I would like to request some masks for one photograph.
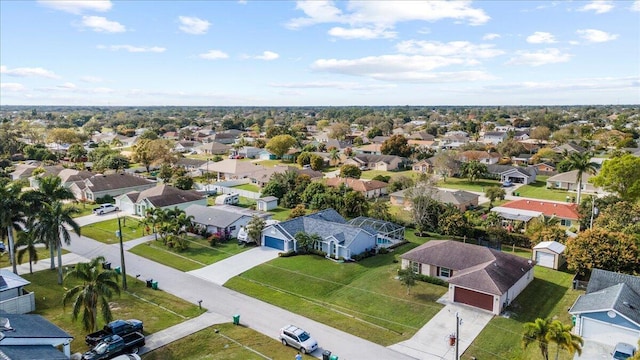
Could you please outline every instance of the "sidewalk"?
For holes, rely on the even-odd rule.
[[[86,262],[90,261],[90,260],[82,256],[72,253],[62,254],[62,260],[63,266],[66,266],[82,262]],[[50,257],[45,259],[39,259],[36,263],[32,263],[33,271],[34,272],[50,269]],[[29,274],[29,263],[25,261],[25,263],[17,265],[17,270],[18,274]],[[12,272],[12,266],[8,266],[3,268]],[[56,267],[57,265],[57,254],[54,254],[55,262]]]
[[[278,257],[279,250],[265,247],[256,247],[199,269],[187,272],[190,274],[219,285],[223,285],[230,279],[254,267]]]

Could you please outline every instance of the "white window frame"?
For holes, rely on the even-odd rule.
[[[438,267],[438,276],[440,277],[449,278],[451,277],[453,272],[451,269],[442,267]]]

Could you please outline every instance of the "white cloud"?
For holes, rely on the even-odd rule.
[[[590,42],[606,42],[614,40],[619,36],[616,34],[611,34],[600,30],[592,29],[583,29],[575,31],[583,38]]]
[[[230,56],[228,54],[222,51],[218,50],[210,50],[206,53],[205,53],[198,55],[200,58],[210,60],[226,59]]]
[[[70,82],[66,82],[66,83],[58,85],[57,88],[62,89],[64,89],[73,90],[77,88],[76,85]]]
[[[482,38],[482,40],[493,40],[501,37],[501,35],[496,33],[487,33],[489,34],[485,34]]]
[[[39,0],[38,3],[47,7],[67,12],[74,14],[80,14],[89,11],[105,12],[110,10],[112,6],[111,1],[107,0]]]
[[[84,76],[80,78],[81,81],[89,83],[99,83],[103,81],[102,78],[94,76]]]
[[[539,66],[549,64],[567,62],[571,59],[572,55],[567,53],[562,53],[559,49],[553,48],[546,49],[534,52],[521,51],[517,51],[515,56],[510,59],[507,63],[508,64]]]
[[[599,14],[606,13],[610,11],[614,8],[613,1],[603,0],[594,0],[580,8],[579,7],[579,11],[593,11],[597,14]]]
[[[126,27],[118,22],[108,20],[104,17],[94,16],[83,16],[81,22],[82,26],[90,28],[96,32],[117,33],[126,32]]]
[[[205,20],[195,17],[179,16],[178,20],[180,24],[179,29],[184,32],[189,34],[200,35],[205,34],[211,25],[209,21]]]
[[[321,81],[317,82],[288,83],[274,83],[269,85],[273,87],[293,89],[320,89],[324,88],[346,90],[370,90],[383,89],[396,88],[396,84],[364,84],[352,82],[336,82]]]
[[[23,85],[19,83],[0,83],[0,89],[11,92],[18,92],[25,91],[26,87]]]
[[[166,48],[154,46],[155,47],[138,47],[130,45],[114,45],[108,46],[102,45],[98,45],[97,48],[100,49],[107,49],[112,51],[116,51],[123,50],[134,53],[144,53],[148,52],[155,53],[161,53],[166,51]]]
[[[364,39],[391,38],[395,38],[397,34],[396,32],[390,31],[384,29],[364,28],[366,27],[358,28],[352,28],[334,27],[329,30],[328,34],[334,37],[342,38],[347,39]]]
[[[494,48],[494,44],[482,44],[478,45],[463,41],[455,41],[447,43],[443,43],[435,41],[423,41],[410,40],[401,42],[396,45],[397,50],[402,53],[411,54],[462,58],[473,63],[475,58],[489,58],[498,56],[504,54],[504,51]]]
[[[620,78],[606,77],[601,78],[590,78],[564,79],[553,81],[542,82],[528,81],[517,83],[507,83],[495,86],[488,86],[487,89],[504,89],[513,90],[517,89],[526,90],[540,90],[563,93],[569,91],[592,90],[616,90],[640,88],[640,77],[624,77]]]
[[[640,11],[640,0],[635,0],[630,8],[631,11]]]
[[[262,55],[255,56],[255,59],[258,59],[267,61],[271,61],[279,58],[279,54],[276,53],[271,51],[264,51],[262,54]]]
[[[546,32],[534,32],[533,34],[527,37],[526,41],[529,43],[535,44],[550,43],[555,43],[556,41],[554,35],[550,33]]]
[[[319,0],[317,1],[298,1],[296,4],[296,9],[304,12],[307,17],[303,18],[297,18],[290,20],[286,26],[292,29],[295,29],[316,24],[335,22],[344,22],[341,10],[334,6],[333,1]]]
[[[23,77],[39,77],[55,79],[61,78],[53,72],[40,67],[34,68],[23,67],[10,69],[3,65],[0,68],[0,74],[6,74],[10,76]]]

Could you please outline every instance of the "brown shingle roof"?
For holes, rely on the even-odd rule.
[[[163,207],[200,200],[205,197],[192,191],[183,190],[164,184],[139,192],[136,203],[146,198],[147,200],[156,207]]]
[[[360,192],[364,192],[372,190],[385,188],[389,185],[384,182],[376,180],[369,180],[367,181],[358,179],[346,178],[330,178],[326,180],[326,186],[337,187],[344,183],[348,187],[356,191]]]

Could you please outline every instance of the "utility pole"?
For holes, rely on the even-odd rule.
[[[456,333],[455,338],[456,336],[455,343],[455,360],[459,360],[459,339],[460,341],[459,327],[461,320],[459,317],[459,313],[457,311],[456,313]]]
[[[594,215],[596,215],[599,211],[595,206],[595,196],[592,196],[592,204],[590,222],[590,229],[592,229],[593,225]]]
[[[117,215],[118,225],[118,229],[117,234],[119,238],[120,248],[121,262],[122,282],[122,286],[123,290],[127,290],[126,274],[125,261],[123,243],[123,239],[122,235],[121,224],[119,215]]]

